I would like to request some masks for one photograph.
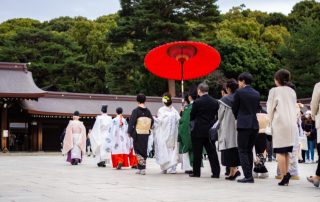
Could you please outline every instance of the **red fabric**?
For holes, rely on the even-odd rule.
[[[130,166],[138,166],[138,161],[136,155],[134,155],[133,149],[131,149],[129,155]]]
[[[184,80],[189,80],[205,76],[217,69],[219,65],[221,60],[220,55],[218,51],[212,47],[206,44],[199,42],[185,41],[181,41],[166,44],[153,49],[146,55],[144,62],[147,69],[152,73],[162,78],[176,80],[181,80],[181,66],[180,62],[176,58],[172,57],[172,54],[167,52],[173,47],[178,46],[192,46],[196,48],[196,53],[191,55],[189,59],[184,62]],[[187,56],[189,54],[186,52]]]
[[[119,163],[122,162],[122,167],[129,167],[128,155],[126,154],[112,154],[112,164],[115,169]]]
[[[121,128],[123,125],[123,121],[122,120],[123,116],[124,115],[120,114],[120,123],[119,124]]]

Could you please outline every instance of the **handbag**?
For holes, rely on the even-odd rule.
[[[209,133],[210,140],[213,142],[218,141],[218,131],[220,127],[220,125],[219,121],[220,120],[216,121],[212,127],[210,128]]]

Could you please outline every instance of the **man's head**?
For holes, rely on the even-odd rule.
[[[73,114],[73,120],[79,120],[80,116],[80,115],[79,111],[75,111]]]
[[[108,105],[102,105],[101,110],[102,113],[107,113]]]
[[[204,82],[203,82],[199,84],[197,89],[198,91],[198,95],[200,96],[204,96],[202,95],[208,94],[209,88],[209,86]]]
[[[253,81],[253,76],[248,72],[243,72],[245,73],[241,73],[238,77],[238,80],[239,88],[243,88],[247,85],[251,85],[251,84]]]

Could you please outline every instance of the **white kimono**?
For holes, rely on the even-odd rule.
[[[98,163],[105,161],[107,163],[111,163],[111,157],[112,143],[111,130],[112,122],[112,118],[106,114],[102,114],[97,116],[93,128],[92,128],[90,140],[92,151],[95,154],[97,162]]]
[[[154,130],[154,134],[155,154],[157,163],[158,163],[163,171],[165,171],[171,168],[175,170],[175,168],[178,163],[179,158],[178,137],[178,129],[180,116],[176,109],[172,105],[171,107],[163,106],[158,111],[156,121],[156,125]]]
[[[112,120],[112,144],[112,155],[117,154],[129,154],[130,152],[130,140],[129,136],[127,132],[128,130],[128,125],[127,121],[123,118],[122,117],[122,122],[123,124],[121,128],[120,123],[120,116],[118,115],[117,117]]]

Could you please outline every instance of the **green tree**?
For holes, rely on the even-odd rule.
[[[142,91],[149,95],[160,95],[167,90],[167,81],[156,77],[148,72],[143,65],[143,61],[144,57],[148,51],[157,46],[166,43],[174,41],[185,40],[199,36],[199,32],[192,32],[187,22],[194,23],[200,21],[205,24],[209,24],[219,18],[219,13],[215,4],[215,0],[203,1],[205,0],[192,1],[170,0],[121,0],[121,9],[119,12],[118,26],[109,34],[110,40],[114,46],[121,45],[129,42],[133,44],[132,52],[128,54],[124,54],[116,61],[111,65],[113,68],[117,67],[119,72],[131,72],[131,76],[115,77],[113,83],[119,84],[116,91],[123,94],[139,92]],[[133,84],[133,88],[127,89],[127,83]],[[193,29],[198,30],[199,26]],[[111,93],[114,90],[110,89]]]
[[[320,73],[320,48],[319,44],[320,38],[320,21],[308,18],[296,28],[296,32],[292,33],[292,37],[287,39],[286,44],[279,50],[280,54],[283,58],[283,62],[287,68],[291,71],[295,85],[296,84],[297,89],[297,93],[300,98],[307,97],[311,97],[312,92],[314,84],[319,81]]]

